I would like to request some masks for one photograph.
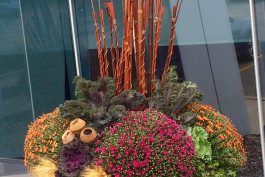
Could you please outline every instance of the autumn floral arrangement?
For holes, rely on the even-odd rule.
[[[73,82],[76,87],[75,92],[76,100],[69,100],[58,106],[52,113],[44,114],[31,124],[25,139],[25,163],[30,174],[37,177],[102,177],[113,176],[118,177],[151,176],[171,177],[186,176],[218,177],[235,176],[237,169],[246,163],[246,154],[244,150],[242,137],[228,118],[215,110],[211,106],[203,105],[201,101],[203,95],[198,89],[197,85],[188,81],[179,81],[175,66],[170,66],[175,36],[175,27],[183,1],[179,0],[173,8],[170,41],[164,71],[160,80],[156,72],[157,53],[164,10],[163,0],[123,0],[123,12],[124,34],[120,50],[117,38],[117,26],[113,1],[105,1],[106,12],[109,18],[110,30],[110,49],[107,48],[106,35],[104,20],[104,12],[99,2],[98,11],[91,0],[95,25],[95,32],[98,50],[99,72],[100,76],[97,81],[87,80],[81,77],[76,77]],[[146,51],[145,43],[149,44]],[[132,78],[134,72],[137,78]],[[145,65],[148,60],[148,67]],[[98,13],[100,24],[98,23]]]

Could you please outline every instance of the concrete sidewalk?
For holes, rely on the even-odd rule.
[[[27,175],[27,170],[25,166],[23,164],[19,164],[7,163],[0,162],[0,176],[3,177],[29,177],[28,173]]]

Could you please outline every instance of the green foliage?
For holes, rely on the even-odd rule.
[[[188,129],[188,133],[192,138],[193,142],[195,146],[196,154],[195,164],[196,168],[196,172],[197,176],[209,176],[210,174],[213,175],[211,172],[207,171],[205,163],[206,163],[212,160],[212,151],[210,142],[206,139],[208,139],[208,134],[202,127],[198,127],[196,126],[194,127],[189,127]]]
[[[129,110],[139,110],[139,107],[147,104],[147,100],[146,100],[145,96],[138,92],[134,90],[127,90],[129,91],[124,91],[120,93],[120,94],[116,96],[111,99],[111,105],[123,105]]]
[[[75,94],[78,100],[88,103],[93,104],[96,106],[100,106],[105,107],[109,104],[110,99],[114,97],[115,95],[115,89],[114,80],[111,78],[104,78],[100,79],[96,82],[95,82],[88,80],[85,79],[81,77],[77,77],[74,80],[75,85],[76,83],[76,87]]]
[[[106,113],[106,107],[97,106],[99,107],[97,107],[93,104],[88,103],[80,101],[81,100],[71,100],[69,101],[65,101],[64,105],[62,107],[62,105],[60,106],[61,114],[64,117],[71,119],[78,118],[76,117],[84,118],[90,122],[94,122],[97,119],[103,118]]]
[[[244,166],[246,162],[246,154],[244,149],[243,138],[239,133],[230,120],[225,116],[218,112],[211,106],[205,105],[198,103],[191,103],[186,106],[183,114],[195,116],[195,119],[187,123],[190,126],[197,126],[203,128],[209,135],[207,139],[211,144],[212,153],[210,161],[205,161],[200,158],[196,159],[196,164],[198,176],[236,176],[236,170],[240,167]],[[199,135],[202,136],[203,134]]]
[[[192,127],[188,127],[188,134],[192,137],[193,143],[195,146],[197,158],[196,156],[195,160],[196,172],[196,176],[209,177],[219,177],[236,176],[236,171],[229,169],[220,168],[220,163],[219,165],[218,161],[212,159],[212,151],[211,142],[209,142],[209,136],[207,132],[201,127],[196,126]]]
[[[198,89],[196,84],[189,81],[179,82],[178,77],[176,70],[176,67],[171,67],[164,81],[156,81],[155,84],[155,91],[153,96],[151,97],[150,106],[166,114],[170,117],[174,119],[182,122],[184,121],[185,123],[185,120],[180,120],[181,117],[178,116],[178,114],[185,106],[191,102],[194,102],[199,100],[202,98],[202,94]]]
[[[121,105],[113,105],[109,107],[108,112],[110,115],[118,120],[122,118],[127,115],[127,111],[125,106]]]
[[[216,163],[217,164],[213,167],[209,166],[211,165],[205,166],[207,165],[202,162],[198,163],[196,163],[197,176],[206,177],[236,177],[236,171],[231,170],[227,170],[223,168],[219,168],[218,166],[220,165],[216,162],[212,162],[212,163]]]
[[[178,120],[182,120],[182,124],[185,125],[189,126],[190,125],[192,124],[197,116],[197,115],[191,112],[182,112],[182,110],[180,114],[178,114]]]
[[[194,143],[198,158],[202,159],[204,162],[208,162],[211,161],[212,157],[211,158],[212,154],[211,143],[207,140],[208,138],[208,134],[202,127],[198,127],[196,126],[192,128],[190,127],[189,126],[188,133],[192,138]]]
[[[62,117],[66,118],[71,120],[77,118],[81,118],[86,120],[92,126],[98,130],[101,130],[112,122],[116,121],[120,119],[127,114],[127,110],[136,110],[142,105],[146,103],[146,98],[141,94],[133,90],[125,91],[121,92],[119,95],[115,95],[115,89],[114,80],[111,78],[102,78],[95,82],[91,81],[85,79],[80,77],[76,77],[73,82],[76,86],[75,94],[78,100],[74,100],[66,101],[64,104],[59,106]]]

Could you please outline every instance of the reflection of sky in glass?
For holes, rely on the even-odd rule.
[[[19,0],[1,0],[0,3],[0,54],[2,55],[15,54],[20,54],[24,53],[24,48],[23,48],[19,46],[23,46],[22,30],[21,21],[21,16],[19,8]],[[13,46],[12,48],[9,46]]]
[[[250,42],[251,40],[251,26],[250,19],[240,18],[231,18],[230,16],[230,20],[231,28],[233,33],[233,37],[236,43],[237,42]]]
[[[234,40],[236,42],[250,42],[251,40],[251,25],[250,20],[249,5],[248,0],[226,0],[228,12],[228,14],[230,18],[230,22]]]
[[[260,43],[260,45],[263,49],[264,52],[265,46],[265,1],[263,0],[259,0],[255,2],[256,11],[256,15],[257,31],[258,39]]]
[[[12,9],[13,8],[19,8],[18,3],[19,5],[19,1],[17,0],[1,0],[0,3],[0,8],[2,13],[2,9],[5,8],[5,9],[8,8]]]

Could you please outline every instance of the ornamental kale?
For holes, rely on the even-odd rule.
[[[99,131],[102,130],[111,123],[115,122],[120,119],[128,113],[128,110],[137,110],[147,103],[145,96],[133,90],[125,91],[121,92],[119,95],[115,95],[115,89],[114,80],[111,78],[101,78],[96,82],[90,81],[80,77],[76,77],[74,80],[76,87],[75,94],[78,100],[73,100],[67,101],[62,105],[59,106],[61,113],[62,117],[66,118],[71,120],[77,118],[81,118],[85,120],[92,126]]]
[[[210,176],[206,174],[208,174],[205,163],[210,162],[212,159],[212,153],[211,144],[208,140],[208,134],[202,127],[198,127],[197,126],[193,127],[189,127],[188,129],[188,133],[192,138],[195,147],[196,153],[195,163],[196,169],[196,175],[199,176]],[[213,174],[214,173],[209,173],[209,174]]]
[[[60,170],[58,172],[64,176],[71,177],[76,177],[88,164],[89,166],[92,161],[93,155],[91,152],[93,152],[91,148],[77,139],[76,138],[73,142],[68,145],[64,145],[59,156],[59,161],[58,166],[59,166],[58,170]]]
[[[181,124],[182,122],[187,120],[180,120],[181,117],[178,116],[179,113],[188,103],[200,100],[202,98],[202,94],[198,89],[196,84],[192,82],[187,81],[181,82],[179,82],[178,77],[176,70],[176,67],[171,67],[167,74],[167,75],[164,81],[156,81],[155,84],[155,91],[151,98],[150,103],[150,107],[151,107],[162,112],[166,114],[170,117],[176,120],[181,121]]]
[[[192,138],[193,140],[193,142],[195,146],[197,157],[201,159],[205,162],[207,162],[211,161],[212,157],[211,158],[212,154],[211,143],[207,140],[208,138],[208,133],[201,127],[196,126],[192,128],[190,127],[189,126],[188,133]]]

